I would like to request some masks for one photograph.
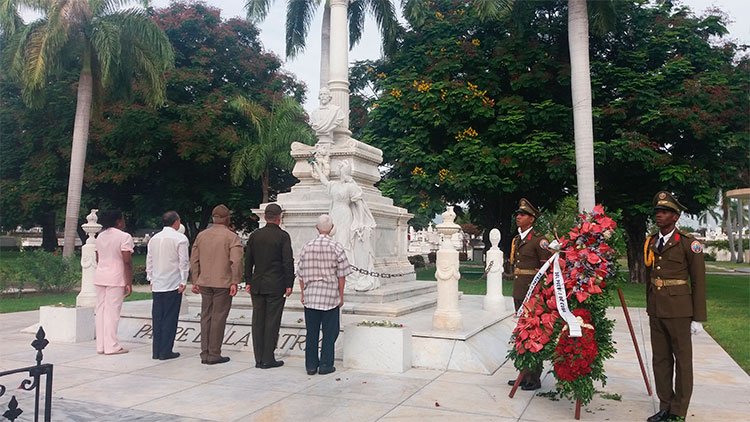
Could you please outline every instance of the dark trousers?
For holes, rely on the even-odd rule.
[[[692,347],[690,327],[692,318],[663,318],[649,317],[653,359],[652,364],[657,395],[660,401],[660,410],[664,410],[678,416],[686,416],[693,387]]]
[[[221,359],[221,346],[223,342],[226,320],[231,307],[232,299],[229,288],[217,288],[200,286],[201,301],[201,360],[214,361]]]
[[[536,383],[541,383],[541,374],[543,369],[542,366],[537,367],[532,370],[527,370],[526,374],[521,383],[527,383],[531,382]],[[514,305],[516,313],[520,309],[524,301],[514,298]]]
[[[163,292],[152,292],[152,330],[153,336],[152,353],[152,357],[156,359],[164,358],[171,354],[175,338],[181,302],[182,294],[175,290]]]
[[[274,352],[277,345],[282,314],[286,298],[284,294],[251,294],[251,298],[253,307],[252,322],[252,333],[253,347],[256,364],[270,364],[275,362]]]
[[[330,369],[334,364],[334,357],[335,343],[338,337],[340,330],[340,309],[338,306],[327,311],[312,309],[305,307],[306,342],[305,359],[305,366],[308,371],[314,370],[319,368]],[[322,343],[319,357],[318,353],[318,344],[322,325]]]

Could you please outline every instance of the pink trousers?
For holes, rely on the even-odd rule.
[[[117,333],[121,310],[125,294],[125,286],[102,286],[96,285],[97,299],[95,313],[96,337],[96,342],[97,352],[102,353],[112,353],[118,351],[121,347],[118,342]]]

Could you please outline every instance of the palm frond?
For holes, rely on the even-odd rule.
[[[162,30],[152,21],[144,9],[128,9],[105,16],[99,19],[111,23],[120,30],[120,78],[129,84],[134,72],[144,85],[144,92],[148,103],[153,106],[159,105],[166,101],[166,86],[165,73],[174,67],[174,53],[169,40]]]
[[[104,19],[99,19],[94,21],[92,26],[91,41],[93,51],[97,59],[102,83],[106,87],[110,85],[113,78],[113,74],[119,66],[121,54],[121,49],[120,28],[112,22]]]
[[[318,1],[310,0],[289,0],[287,4],[286,25],[286,56],[290,58],[294,57],[305,48],[306,37],[314,17],[315,6],[318,6]]]
[[[23,27],[23,22],[18,11],[18,0],[0,0],[0,31],[3,39],[8,39],[14,35],[19,30]]]
[[[265,19],[273,3],[273,0],[246,0],[245,5],[248,20],[255,24],[259,23]]]
[[[587,1],[589,20],[589,24],[592,31],[598,34],[603,34],[614,28],[616,23],[616,9],[614,0],[598,0],[596,1]]]
[[[403,12],[404,16],[412,27],[421,27],[424,23],[429,15],[429,11],[427,7],[422,0],[406,0],[402,3],[403,5]]]
[[[239,113],[244,118],[248,120],[253,126],[254,130],[259,131],[262,125],[262,122],[270,118],[268,111],[259,104],[248,99],[242,96],[238,96],[231,99],[228,104],[229,108]]]
[[[233,184],[238,185],[244,182],[246,177],[259,178],[267,168],[272,166],[289,169],[293,166],[294,162],[289,153],[291,142],[303,142],[309,144],[313,143],[314,135],[303,119],[304,112],[300,105],[293,98],[287,97],[275,101],[269,112],[258,104],[243,97],[236,97],[230,101],[229,106],[251,122],[246,125],[241,125],[238,129],[245,144],[233,157],[230,166],[230,173]]]
[[[90,0],[90,2],[93,16],[102,16],[112,14],[129,5],[135,4],[143,8],[146,8],[150,6],[150,0]]]
[[[350,49],[354,47],[360,40],[364,29],[365,19],[365,15],[367,4],[367,0],[354,0],[349,3],[347,10],[349,30],[349,41]]]
[[[383,52],[387,55],[391,55],[397,50],[398,40],[403,28],[399,24],[394,6],[391,0],[368,0],[368,9],[375,19],[380,31],[383,45]]]

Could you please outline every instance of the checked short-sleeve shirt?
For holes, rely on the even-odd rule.
[[[343,246],[328,236],[322,234],[306,244],[301,253],[299,260],[297,274],[302,280],[304,284],[304,306],[311,309],[322,310],[329,310],[335,308],[340,302],[338,286],[338,278],[346,276],[352,272],[344,250]]]

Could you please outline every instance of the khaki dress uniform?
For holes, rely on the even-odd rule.
[[[660,402],[660,410],[665,411],[677,416],[686,416],[693,386],[691,321],[706,321],[705,263],[701,244],[693,237],[676,229],[659,251],[658,245],[659,233],[649,236],[644,246],[647,271],[649,282],[647,289],[647,311],[649,318],[656,389]],[[670,209],[679,213],[685,208],[667,192],[659,192],[654,199],[655,208]],[[675,381],[673,390],[673,375]]]
[[[532,228],[530,232],[523,238],[518,234],[512,239],[510,258],[510,263],[513,269],[513,298],[516,311],[520,308],[526,295],[531,282],[542,265],[553,255],[547,248],[549,244],[546,238]],[[541,214],[527,199],[523,198],[519,202],[519,209],[515,212],[523,212],[538,218]],[[528,374],[524,382],[540,382],[542,367]]]

